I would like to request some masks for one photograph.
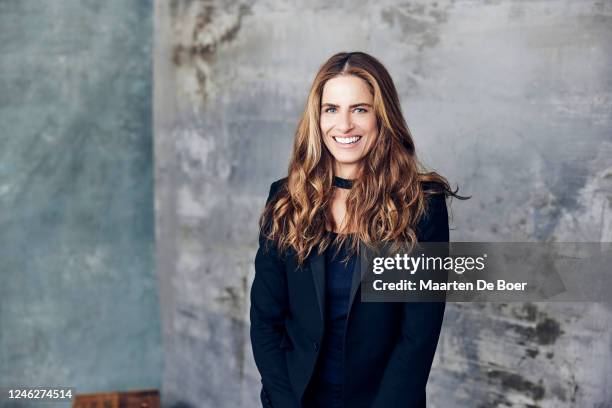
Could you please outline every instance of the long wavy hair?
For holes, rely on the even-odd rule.
[[[328,227],[337,228],[330,210],[333,194],[334,158],[323,142],[320,126],[321,100],[324,86],[328,80],[341,75],[354,75],[364,80],[372,93],[377,120],[378,134],[368,152],[362,159],[360,172],[348,194],[346,201],[345,225],[350,227],[350,234],[340,233],[335,236],[338,246],[349,240],[349,255],[359,252],[359,240],[372,247],[375,243],[399,241],[413,245],[417,240],[415,228],[427,209],[427,196],[438,193],[465,199],[451,189],[447,180],[435,172],[427,172],[417,159],[412,135],[403,117],[397,92],[391,77],[385,67],[375,58],[363,52],[342,52],[334,55],[321,66],[310,89],[306,105],[296,130],[287,179],[273,199],[268,202],[259,219],[260,228],[266,238],[276,243],[279,254],[293,248],[300,266],[316,247],[320,254],[331,244],[332,238],[327,232]],[[435,187],[424,189],[423,182],[433,182],[426,185]]]

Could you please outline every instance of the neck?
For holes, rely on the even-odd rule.
[[[358,175],[358,168],[356,164],[344,165],[340,165],[336,162],[335,171],[335,175],[341,178],[351,180],[356,179]]]

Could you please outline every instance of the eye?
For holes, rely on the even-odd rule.
[[[361,113],[367,113],[368,111],[364,108],[357,108],[354,110],[359,110],[363,112]]]
[[[324,112],[329,113],[330,113],[330,110],[334,110],[337,108],[331,107],[327,108],[324,110]]]

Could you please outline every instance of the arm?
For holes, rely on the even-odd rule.
[[[400,335],[388,363],[380,383],[378,393],[371,408],[390,408],[394,407],[411,408],[418,408],[425,407],[425,389],[436,348],[442,324],[445,306],[445,302],[405,302],[403,308]],[[423,224],[421,242],[449,242],[448,216],[444,194],[437,194],[432,196],[427,218]]]
[[[275,245],[266,239],[260,231],[259,246],[255,259],[255,275],[251,290],[251,302],[250,313],[251,327],[250,331],[252,348],[255,361],[262,378],[262,399],[269,405],[280,408],[290,408],[300,406],[292,390],[289,380],[284,350],[279,348],[284,330],[284,321],[288,311],[287,287],[284,264],[278,255]],[[268,198],[268,202],[273,196],[276,189],[273,182]],[[269,245],[265,246],[267,240]]]

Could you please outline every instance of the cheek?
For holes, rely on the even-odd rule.
[[[373,114],[372,116],[365,117],[361,117],[355,120],[355,124],[362,130],[367,133],[371,135],[377,132],[377,125],[376,118]]]
[[[332,124],[329,119],[322,117],[320,120],[320,127],[323,133],[325,134],[332,126]]]
[[[367,145],[364,148],[364,152],[369,152],[373,146],[376,142],[376,140],[379,136],[379,131],[377,123],[375,116],[372,120],[368,121],[368,124],[364,123],[364,129],[367,129],[368,137]]]
[[[364,123],[364,127],[367,129],[369,133],[375,134],[378,132],[377,127],[377,121],[375,116],[372,116],[370,119],[369,117],[366,123]]]

